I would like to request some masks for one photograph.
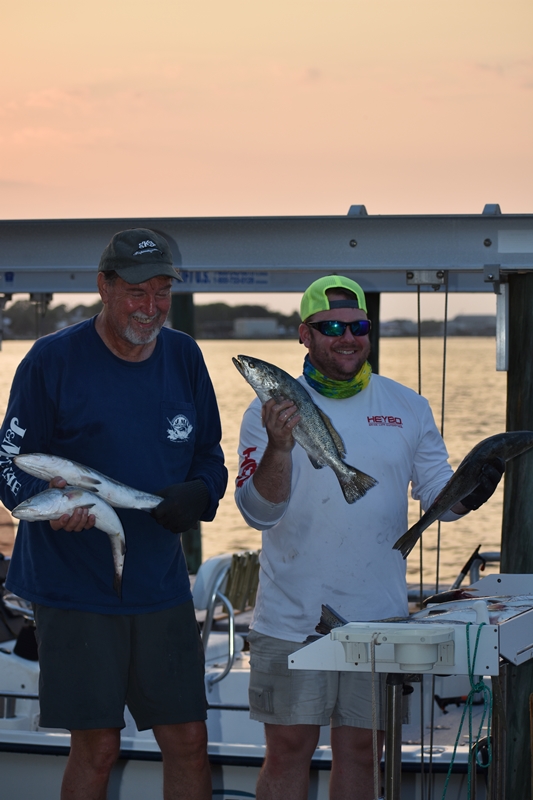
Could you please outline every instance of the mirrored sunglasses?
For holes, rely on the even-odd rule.
[[[336,320],[326,320],[318,322],[306,322],[307,325],[317,330],[322,334],[326,336],[339,337],[343,335],[349,326],[352,336],[365,336],[371,331],[371,324],[370,320],[359,320],[349,323]]]

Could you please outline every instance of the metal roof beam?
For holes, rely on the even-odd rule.
[[[509,272],[533,270],[533,214],[500,214],[498,205],[487,205],[482,215],[413,215],[389,216],[367,215],[364,206],[353,206],[347,216],[295,217],[138,218],[0,221],[0,293],[55,292],[95,292],[97,267],[101,252],[115,232],[131,227],[147,227],[162,233],[170,243],[176,263],[183,272],[184,283],[174,285],[175,292],[301,292],[315,278],[328,273],[341,273],[358,280],[366,291],[387,292],[416,292],[416,286],[408,282],[407,271],[445,271],[449,292],[484,292],[493,290],[492,282],[487,279],[487,265],[499,271],[500,281]]]

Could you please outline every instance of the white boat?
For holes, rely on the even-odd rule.
[[[214,800],[238,800],[255,797],[256,778],[265,753],[263,726],[249,719],[248,705],[249,656],[246,645],[246,634],[239,622],[245,615],[234,614],[231,602],[223,593],[235,558],[228,554],[210,559],[202,564],[192,589],[198,616],[203,619],[203,635],[206,652],[206,686],[209,709],[208,717],[209,755],[212,768]],[[38,694],[39,667],[37,661],[20,654],[23,648],[20,638],[0,643],[0,775],[1,797],[7,800],[56,800],[69,749],[69,731],[40,728]],[[420,683],[413,683],[411,723],[403,726],[401,756],[401,800],[424,800],[428,796],[441,798],[449,767],[453,763],[446,797],[450,800],[467,800],[467,774],[469,754],[468,727],[461,734],[454,754],[454,746],[469,684],[464,676],[437,677],[425,676],[422,691]],[[109,800],[143,800],[162,796],[162,770],[160,753],[151,731],[139,732],[126,708],[126,725],[121,734],[121,756],[112,773],[108,794]],[[328,728],[324,728],[312,762],[309,798],[327,800],[331,757]],[[237,594],[246,600],[254,590],[254,563],[237,577]],[[486,799],[486,779],[478,773],[476,799]],[[215,620],[215,611],[223,603],[229,614],[223,622]],[[474,705],[474,728],[476,732],[483,710],[483,705]],[[5,602],[14,611],[19,601],[6,595]],[[427,795],[427,787],[432,784],[433,795]],[[421,717],[425,740],[420,736]],[[251,553],[238,556],[249,561]],[[227,630],[217,630],[224,623]],[[23,612],[31,618],[31,610]],[[236,588],[233,574],[233,595]]]

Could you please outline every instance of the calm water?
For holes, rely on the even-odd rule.
[[[233,502],[233,487],[238,465],[236,452],[241,418],[254,393],[232,365],[231,357],[238,354],[252,355],[274,363],[296,377],[301,371],[305,348],[293,341],[252,341],[201,340],[199,344],[204,354],[217,394],[223,426],[223,446],[230,475],[228,490],[214,522],[202,524],[204,559],[225,551],[260,547],[260,534],[245,525]],[[495,341],[490,338],[455,337],[448,340],[444,433],[452,467],[456,467],[468,451],[483,438],[505,430],[506,374],[495,371]],[[441,527],[440,582],[453,582],[464,562],[479,543],[485,551],[500,550],[503,491],[501,484],[490,502],[464,519]],[[417,341],[413,338],[403,339],[382,339],[380,347],[380,373],[418,390]],[[441,339],[427,339],[422,342],[422,392],[431,402],[437,425],[441,426],[443,347]],[[4,417],[11,381],[18,364],[33,342],[7,341],[0,353],[0,416]],[[434,582],[436,565],[437,524],[424,534],[424,581]],[[418,547],[410,557],[408,564],[409,580],[416,581],[419,577]],[[410,525],[419,517],[418,503],[410,501]]]

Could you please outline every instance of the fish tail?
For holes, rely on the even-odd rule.
[[[322,608],[320,620],[315,629],[319,633],[324,635],[329,633],[333,628],[340,627],[348,623],[346,619],[345,619],[327,604],[322,604],[321,609]]]
[[[393,548],[400,551],[404,559],[408,556],[419,539],[426,525],[421,525],[419,520],[404,534],[394,543]]]
[[[378,481],[371,476],[353,467],[347,465],[348,469],[337,475],[346,501],[351,504],[362,498],[369,490],[378,484]]]
[[[158,498],[153,500],[147,500],[142,502],[142,504],[138,507],[139,509],[149,513],[163,501],[163,497],[162,496]]]

